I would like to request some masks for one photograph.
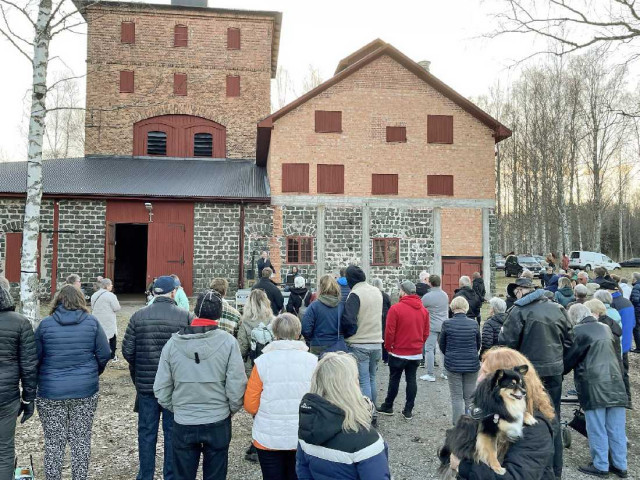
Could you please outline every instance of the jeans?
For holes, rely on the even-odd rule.
[[[609,454],[614,467],[623,470],[627,470],[627,440],[625,432],[625,420],[626,412],[624,407],[614,407],[612,408],[603,408],[592,410],[585,410],[586,425],[590,450],[594,466],[598,469],[602,471],[608,472],[610,467],[609,460]]]
[[[139,471],[137,476],[137,480],[153,480],[155,475],[156,447],[160,417],[162,414],[162,424],[164,436],[164,459],[163,476],[165,480],[174,480],[173,467],[172,431],[173,423],[173,413],[161,407],[153,395],[142,394],[138,394],[138,427]]]
[[[398,394],[400,381],[403,373],[405,373],[406,387],[406,400],[403,412],[411,413],[413,409],[417,392],[417,383],[416,379],[417,369],[419,368],[420,360],[409,360],[396,357],[390,354],[389,357],[389,370],[390,372],[387,396],[382,406],[388,408],[392,408],[395,400]]]
[[[441,332],[430,332],[424,347],[424,355],[426,358],[427,374],[433,376],[434,376],[435,362],[436,355],[438,350],[438,340]],[[441,353],[441,366],[445,363]]]
[[[297,480],[296,468],[296,450],[270,450],[258,449],[258,456],[262,474],[263,480]]]
[[[14,480],[15,434],[16,422],[21,400],[17,400],[1,407],[0,408],[0,480]]]
[[[203,480],[223,480],[227,478],[229,444],[231,440],[231,416],[217,423],[198,425],[181,425],[174,421],[172,433],[173,455],[173,467],[176,480],[195,480],[201,455],[203,459]]]
[[[452,422],[454,426],[462,415],[468,412],[476,386],[478,372],[466,373],[460,373],[452,372],[447,370],[449,388],[451,397],[452,411]]]
[[[382,351],[380,345],[374,349],[361,348],[354,345],[349,345],[349,351],[357,360],[359,376],[359,382],[362,394],[368,397],[375,405],[377,397],[376,377],[377,367],[380,360]]]
[[[553,425],[554,435],[554,452],[553,467],[556,477],[560,477],[562,473],[563,463],[563,446],[560,422],[560,411],[562,392],[562,387],[563,377],[560,375],[555,376],[541,377],[541,380],[550,397],[556,413],[556,420]]]

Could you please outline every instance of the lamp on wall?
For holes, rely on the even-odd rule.
[[[153,207],[152,203],[148,202],[147,202],[144,204],[147,211],[148,211],[149,217],[149,223],[153,223]]]

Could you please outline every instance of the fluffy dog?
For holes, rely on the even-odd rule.
[[[484,379],[478,386],[474,394],[474,401],[470,416],[464,415],[459,419],[455,427],[447,431],[445,444],[438,454],[442,463],[440,471],[443,479],[451,478],[452,471],[449,467],[451,453],[460,459],[486,463],[496,474],[503,475],[507,472],[501,465],[498,458],[499,449],[504,453],[510,442],[514,442],[522,437],[523,424],[532,425],[537,422],[526,410],[526,389],[523,378],[529,369],[526,364],[510,370],[497,370],[492,377]]]

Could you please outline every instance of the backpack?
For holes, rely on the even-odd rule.
[[[275,339],[271,330],[271,325],[267,326],[261,321],[257,326],[252,329],[250,337],[250,348],[249,357],[254,365],[256,357],[257,359],[262,353],[265,347]]]

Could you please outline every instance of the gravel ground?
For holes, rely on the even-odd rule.
[[[391,468],[395,480],[417,480],[437,478],[438,461],[436,453],[450,424],[451,409],[447,382],[439,378],[434,384],[420,381],[413,421],[407,421],[398,414],[391,417],[380,417],[378,429],[389,445]],[[137,419],[133,411],[135,392],[130,380],[126,362],[122,360],[110,364],[101,379],[99,404],[93,429],[92,456],[89,479],[129,480],[134,479],[137,471]],[[244,460],[244,451],[251,439],[251,417],[243,411],[233,417],[233,438],[230,449],[228,478],[232,480],[252,480],[261,478],[259,466]],[[41,425],[36,415],[26,425],[18,425],[16,442],[18,455],[22,461],[33,455],[37,479],[44,479],[42,464],[43,440]],[[627,433],[629,440],[629,464],[630,478],[640,478],[640,415],[636,409],[627,413]],[[565,452],[565,479],[585,479],[576,467],[589,461],[588,445],[585,438],[573,431],[573,446]],[[635,405],[640,405],[640,355],[631,355],[631,370]],[[126,304],[119,316],[120,339],[124,333],[129,316],[141,305]],[[385,396],[388,377],[387,368],[381,365],[379,370],[378,391],[378,404]],[[63,474],[63,479],[71,479],[68,453]],[[395,406],[397,412],[401,411],[404,388],[402,384],[400,394]],[[563,408],[563,419],[570,419],[573,409],[569,406]],[[565,392],[572,387],[571,377],[566,377]],[[162,478],[160,460],[156,470],[156,478]],[[162,444],[160,439],[158,447],[158,459],[162,459]],[[419,370],[419,375],[425,374],[425,370]]]

